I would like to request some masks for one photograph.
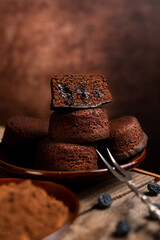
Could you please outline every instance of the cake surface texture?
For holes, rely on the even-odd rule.
[[[48,134],[48,121],[30,117],[23,116],[19,116],[17,115],[7,120],[4,134],[2,140],[2,146],[4,150],[10,159],[18,161],[15,163],[17,163],[23,166],[28,166],[33,160],[35,156],[36,146],[37,142],[42,138],[47,136]]]
[[[77,171],[86,170],[97,169],[98,167],[97,163],[98,159],[98,157],[94,146],[90,145],[82,145],[66,143],[55,143],[48,138],[47,138],[40,140],[37,146],[36,163],[36,167],[37,169],[59,171]]]
[[[105,77],[101,75],[97,74],[74,74],[70,75],[64,74],[66,75],[60,74],[62,75],[56,75],[51,78],[51,94],[52,98],[51,103],[51,109],[53,109],[59,107],[81,108],[96,107],[105,103],[111,102],[112,98],[110,91],[109,92],[107,81]]]
[[[138,121],[134,116],[122,116],[124,117],[117,118],[110,121],[110,132],[109,143],[109,147],[111,151],[116,157],[116,159],[123,160],[127,158],[131,157],[139,153],[147,146],[147,142],[148,138],[147,136],[142,129],[139,122]]]
[[[97,108],[94,108],[90,109],[85,109],[69,111],[55,111],[51,114],[50,118],[49,129],[49,134],[50,138],[54,141],[60,142],[81,143],[94,142],[103,139],[107,138],[109,135],[109,124],[108,117],[106,109]]]

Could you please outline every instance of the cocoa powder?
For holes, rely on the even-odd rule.
[[[5,185],[0,186],[0,239],[7,240],[39,240],[55,231],[59,228],[66,223],[69,217],[69,211],[68,207],[64,205],[64,203],[51,196],[49,196],[45,190],[32,184],[31,180],[26,180],[18,184],[12,183]]]

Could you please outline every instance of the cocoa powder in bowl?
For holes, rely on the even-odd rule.
[[[58,200],[52,196],[49,196],[45,190],[32,184],[31,180],[26,180],[18,184],[14,183],[10,183],[7,185],[1,185],[0,188],[0,239],[7,240],[39,240],[55,231],[65,224],[69,218],[69,210],[67,206],[65,206],[63,202]]]

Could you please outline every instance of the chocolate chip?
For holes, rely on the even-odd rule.
[[[89,94],[88,89],[83,87],[84,86],[76,86],[76,90],[79,95],[80,95],[81,99],[84,103],[88,103],[89,101]]]
[[[73,97],[72,89],[62,84],[58,84],[59,92],[59,96],[63,98],[66,104],[70,106],[74,104]]]
[[[103,96],[103,95],[100,90],[98,86],[96,89],[92,90],[92,91],[94,95],[94,96],[99,98]]]

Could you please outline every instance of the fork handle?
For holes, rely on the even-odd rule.
[[[136,194],[141,200],[142,201],[148,206],[149,210],[156,219],[160,221],[160,209],[159,209],[153,204],[152,203],[147,196],[146,196],[140,191],[136,188],[132,180],[128,181],[127,180],[127,184],[131,190],[133,190]]]

